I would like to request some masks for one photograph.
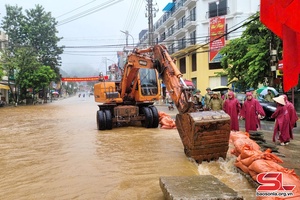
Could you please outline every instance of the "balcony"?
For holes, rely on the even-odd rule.
[[[175,9],[173,14],[171,15],[178,19],[179,18],[185,15],[185,13],[187,9],[187,7],[183,6],[183,1],[184,0],[180,1],[175,4]]]
[[[185,28],[189,30],[195,29],[197,25],[196,18],[195,14],[188,16],[185,21],[185,25],[186,24],[184,28]]]
[[[188,0],[184,1],[183,5],[189,8],[191,8],[195,6],[196,6],[197,0]]]

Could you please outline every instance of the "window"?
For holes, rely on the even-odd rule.
[[[221,0],[217,1],[214,1],[216,2],[209,3],[209,18],[210,18],[214,17],[219,16],[227,15],[227,0]]]
[[[196,19],[196,7],[195,7],[191,9],[190,12],[190,19],[189,17],[190,21],[195,21]]]
[[[183,16],[178,22],[178,29],[180,29],[184,27],[185,25],[185,16]]]
[[[166,39],[166,35],[165,32],[163,32],[160,37],[161,37],[161,40],[159,41],[164,41]]]
[[[143,68],[139,70],[140,81],[141,85],[141,90],[142,94],[146,96],[153,95],[157,95],[158,93],[158,86],[156,74],[156,70],[152,69],[145,69]]]
[[[195,53],[196,54],[192,54],[192,71],[197,71],[197,54]]]
[[[174,31],[174,25],[172,25],[172,26],[168,28],[168,36],[169,36],[173,35]]]
[[[181,38],[178,42],[178,50],[180,50],[186,47],[186,38],[185,37]]]
[[[175,52],[174,43],[169,46],[168,47],[169,53],[172,54]]]
[[[186,73],[186,61],[185,56],[183,59],[182,57],[179,61],[180,68],[180,72],[184,74]]]
[[[196,43],[196,31],[192,31],[194,32],[190,33],[190,45],[195,45]]]
[[[191,80],[195,88],[197,88],[197,78],[192,78]]]
[[[218,69],[222,69],[221,63],[219,62],[215,63],[209,63],[209,70]]]

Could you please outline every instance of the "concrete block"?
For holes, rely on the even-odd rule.
[[[200,175],[198,176],[182,176],[160,177],[159,181],[162,191],[166,200],[242,200],[244,197],[239,196],[237,192],[230,188],[215,177],[211,175]]]

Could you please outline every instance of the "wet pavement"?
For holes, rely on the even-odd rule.
[[[163,129],[147,129],[137,126],[121,127],[105,131],[98,131],[96,124],[96,112],[98,108],[92,97],[80,98],[76,96],[41,105],[10,107],[0,108],[0,199],[103,199],[107,200],[124,199],[148,199],[160,200],[164,199],[159,183],[159,177],[166,176],[180,176],[213,175],[247,199],[255,199],[255,190],[244,177],[235,171],[233,164],[235,160],[233,156],[228,155],[227,159],[198,165],[185,156],[180,138],[176,129],[169,130]],[[284,155],[285,165],[290,168],[296,168],[296,172],[299,173],[299,152],[300,148],[299,141],[299,127],[295,133],[295,138],[289,146],[278,147]],[[177,110],[169,111],[166,105],[157,105],[158,109],[175,117]],[[268,130],[264,133],[267,140],[271,137],[272,132]],[[272,126],[272,122],[266,122],[271,124],[267,127]]]

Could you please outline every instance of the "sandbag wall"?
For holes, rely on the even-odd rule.
[[[294,185],[296,186],[293,191],[293,197],[259,197],[256,199],[265,200],[276,200],[288,198],[286,199],[292,200],[300,199],[300,178],[296,174],[293,169],[287,169],[279,164],[284,162],[279,157],[272,153],[270,149],[263,151],[260,150],[260,146],[253,140],[249,138],[249,133],[240,131],[238,132],[230,132],[230,142],[233,143],[234,148],[230,152],[237,157],[235,164],[235,166],[242,170],[244,173],[249,174],[254,181],[257,181],[257,175],[264,172],[281,172],[283,176],[283,185]]]

